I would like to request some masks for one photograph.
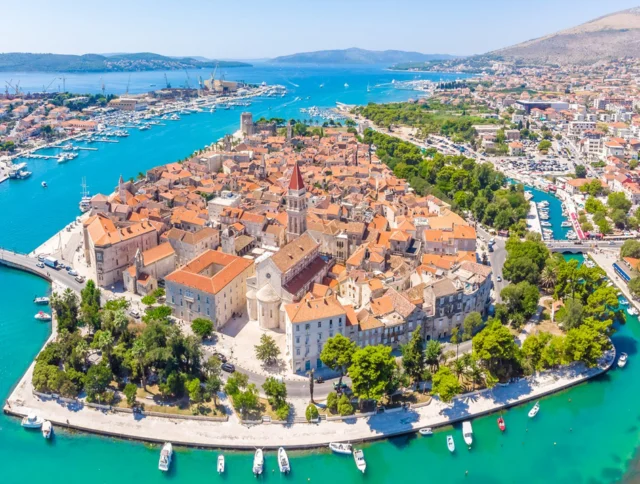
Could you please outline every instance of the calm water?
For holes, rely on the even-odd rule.
[[[637,343],[640,333],[637,318],[633,318],[613,337],[614,345],[631,356],[627,367],[542,401],[541,411],[533,422],[526,417],[529,405],[504,413],[508,431],[502,436],[496,427],[495,416],[474,420],[474,445],[471,451],[464,449],[459,427],[453,430],[459,448],[455,455],[449,454],[445,442],[446,430],[428,438],[400,438],[364,446],[368,467],[365,477],[358,473],[352,459],[317,451],[292,454],[292,474],[286,478],[279,475],[274,454],[267,454],[265,480],[272,482],[331,482],[350,482],[390,483],[423,472],[425,477],[412,480],[438,479],[442,482],[510,483],[517,482],[610,482],[636,479],[634,457],[638,443],[638,427],[640,423],[639,388],[633,383],[640,378]],[[116,145],[101,145],[99,152],[83,154],[61,167],[53,161],[29,162],[34,175],[28,181],[0,183],[0,202],[3,218],[0,245],[26,251],[33,249],[77,214],[81,177],[86,176],[92,192],[112,190],[120,173],[127,177],[153,166],[180,158],[237,127],[239,111],[226,111],[213,114],[205,113],[183,117],[183,121],[133,134]],[[0,482],[10,484],[40,481],[44,478],[53,483],[120,482],[255,482],[251,472],[252,456],[248,453],[227,454],[227,475],[221,479],[215,472],[216,452],[195,450],[178,450],[170,475],[162,475],[156,470],[159,449],[140,444],[58,431],[54,440],[46,443],[39,433],[23,431],[16,420],[0,416],[0,447],[3,459]],[[335,100],[351,103],[407,98],[412,93],[379,88],[368,94],[365,87],[402,78],[401,74],[368,68],[349,71],[334,69],[267,68],[239,74],[252,81],[291,82],[301,86],[287,98],[256,103],[250,108],[256,115],[295,116],[300,106],[281,106],[296,96],[313,96],[305,105],[330,106]],[[34,321],[33,295],[46,293],[48,286],[38,278],[0,268],[0,395],[7,395],[49,334],[48,326]],[[142,82],[133,74],[130,91],[143,90],[151,73],[141,73]],[[77,76],[88,86],[96,83],[100,76]],[[33,76],[34,87],[51,75]],[[40,187],[41,179],[50,183],[47,191]],[[230,79],[235,71],[227,70]]]

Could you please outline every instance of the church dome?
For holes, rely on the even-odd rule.
[[[258,291],[256,295],[258,300],[264,303],[274,303],[279,301],[280,297],[271,285],[267,284]]]

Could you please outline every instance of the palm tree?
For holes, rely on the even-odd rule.
[[[460,380],[462,375],[465,373],[465,364],[463,360],[461,359],[455,359],[452,365],[452,369],[458,378],[458,380]]]
[[[547,265],[545,266],[540,275],[540,285],[545,289],[550,289],[554,287],[556,283],[557,279],[557,274],[555,268]]]
[[[146,347],[144,343],[141,339],[136,339],[133,344],[131,351],[134,358],[136,362],[140,369],[141,379],[144,391],[145,390],[146,392]]]

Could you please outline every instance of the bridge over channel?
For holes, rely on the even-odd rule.
[[[0,264],[14,269],[25,271],[40,277],[50,282],[55,282],[70,288],[79,293],[84,286],[84,283],[80,283],[76,281],[74,276],[69,275],[65,269],[57,270],[47,266],[41,268],[37,266],[38,262],[37,258],[24,254],[0,248]]]
[[[551,252],[568,253],[586,253],[598,248],[603,249],[611,249],[615,250],[621,248],[623,241],[581,241],[578,243],[565,240],[555,240],[553,241],[545,241],[545,244]]]

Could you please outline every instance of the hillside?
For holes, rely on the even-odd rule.
[[[221,67],[231,67],[250,66],[250,64],[239,62],[208,60],[204,61],[189,57],[179,58],[169,57],[151,53],[112,54],[106,55],[91,54],[79,55],[16,53],[0,53],[0,71],[45,72],[117,72],[184,69],[189,68],[211,68],[217,64]]]
[[[424,54],[416,52],[411,52],[394,50],[378,51],[373,51],[356,48],[350,48],[341,50],[328,50],[309,52],[277,57],[269,61],[276,63],[303,63],[326,64],[392,64],[414,62],[426,62],[434,60],[441,60],[452,59],[453,56],[445,54]]]
[[[636,7],[601,17],[575,27],[509,47],[491,52],[487,55],[531,63],[560,64],[584,64],[593,63],[601,60],[622,57],[631,57],[640,58],[640,8]]]

